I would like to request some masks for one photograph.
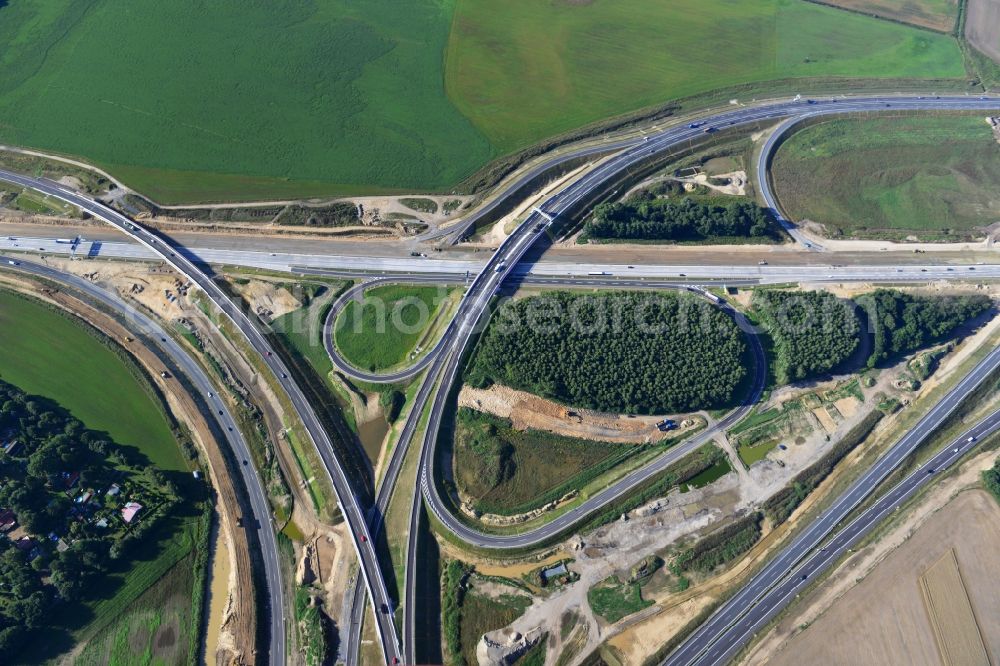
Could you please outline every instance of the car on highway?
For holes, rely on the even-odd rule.
[[[968,443],[972,443],[972,442],[976,441],[976,436],[969,436],[967,440]]]

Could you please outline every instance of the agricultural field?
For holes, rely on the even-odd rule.
[[[929,666],[944,663],[991,663],[1000,658],[1000,597],[992,592],[1000,548],[1000,508],[985,491],[961,492],[943,508],[931,514],[904,542],[841,596],[813,622],[804,626],[776,652],[768,655],[768,663],[778,666],[807,663],[905,663],[917,666]],[[938,608],[929,608],[921,587],[921,578],[930,581],[950,573],[953,583],[946,584],[934,600]],[[935,634],[934,618],[944,611],[944,646]],[[958,569],[951,572],[937,568],[943,558],[956,558]],[[954,661],[945,661],[942,648],[947,649]],[[966,648],[957,654],[951,650],[959,644]],[[989,661],[982,661],[984,645]],[[859,572],[847,573],[853,581]],[[971,637],[980,638],[977,647]]]
[[[636,109],[724,87],[777,79],[809,77],[845,77],[873,79],[928,78],[960,78],[966,74],[957,42],[951,37],[807,2],[788,0],[748,0],[737,3],[720,0],[647,2],[643,0],[596,0],[592,2],[561,2],[458,0],[447,52],[446,90],[456,105],[503,152],[585,124]]]
[[[388,285],[367,290],[362,303],[352,302],[339,314],[335,323],[334,341],[338,349],[346,359],[357,367],[373,371],[388,369],[404,363],[420,344],[425,349],[434,342],[431,338],[437,315],[453,291],[441,287]]]
[[[935,117],[906,117],[831,121],[808,127],[790,136],[775,154],[772,169],[775,193],[786,212],[795,220],[809,220],[823,225],[828,236],[837,237],[945,240],[958,240],[983,236],[981,228],[994,223],[1000,216],[1000,146],[989,125],[979,116],[939,116]]]
[[[537,3],[531,0],[436,0],[304,3],[220,1],[207,8],[191,1],[132,4],[123,0],[29,0],[0,4],[1,142],[83,157],[163,204],[448,190],[494,158],[588,123],[722,87],[791,78],[849,77],[887,81],[905,78],[960,79],[965,76],[962,55],[953,37],[797,0],[615,1]]]
[[[992,61],[994,74],[1000,70],[1000,0],[969,0],[966,9],[967,15],[965,21],[965,36],[971,45],[993,60]]]
[[[449,101],[444,93],[443,52],[448,38],[454,1],[416,0],[402,4],[388,0],[313,2],[216,2],[208,6],[189,0],[167,3],[114,0],[33,0],[0,4],[0,94],[0,141],[87,157],[161,203],[314,196],[448,187],[493,157],[493,147]]]
[[[3,352],[0,356],[0,378],[29,393],[41,395],[58,402],[91,429],[106,432],[118,443],[136,448],[148,457],[151,463],[164,470],[186,470],[184,459],[167,421],[159,406],[124,362],[109,348],[71,318],[40,303],[0,290],[0,337],[3,341]]]
[[[825,3],[846,9],[867,14],[872,14],[888,19],[947,33],[955,29],[958,13],[959,0],[825,0]]]
[[[122,614],[88,641],[74,662],[80,666],[98,666],[106,664],[116,664],[122,666],[140,666],[182,664],[187,663],[191,641],[199,639],[191,622],[191,601],[194,584],[193,557],[188,556],[176,564],[137,599],[125,608]]]

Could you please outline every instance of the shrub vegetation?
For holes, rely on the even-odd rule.
[[[753,296],[753,305],[774,342],[774,374],[778,383],[783,384],[812,377],[831,371],[850,357],[859,344],[860,325],[852,303],[844,301],[829,293],[820,291],[808,292],[773,290],[758,290]]]
[[[983,482],[985,487],[999,503],[1000,501],[1000,459],[999,457],[992,467],[983,471],[982,476]]]
[[[653,446],[663,445],[618,444],[565,437],[533,429],[519,430],[512,427],[510,421],[462,407],[458,413],[455,434],[455,480],[462,493],[473,499],[476,509],[483,512],[506,514],[522,513],[560,498],[572,490],[578,490],[594,479]],[[559,465],[551,465],[552,460],[559,460]]]
[[[733,560],[747,551],[757,542],[761,534],[760,524],[762,516],[759,512],[755,512],[710,534],[684,550],[675,558],[674,565],[683,571],[693,570],[707,574],[719,566]]]
[[[474,386],[485,386],[495,381],[576,406],[612,412],[663,414],[731,406],[747,372],[742,361],[748,347],[735,323],[724,313],[705,302],[686,295],[619,293],[582,295],[559,292],[505,303],[484,335],[466,380]]]

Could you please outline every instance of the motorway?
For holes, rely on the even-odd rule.
[[[509,274],[514,277],[551,278],[575,277],[585,279],[596,273],[620,279],[756,280],[764,284],[792,281],[860,281],[866,279],[909,281],[956,277],[951,273],[962,271],[981,271],[975,277],[1000,277],[1000,267],[992,265],[971,265],[959,261],[950,262],[895,252],[891,257],[908,263],[887,263],[887,253],[868,253],[855,255],[859,263],[832,263],[842,261],[840,253],[807,254],[803,253],[782,258],[782,264],[757,265],[756,254],[751,262],[739,263],[736,257],[723,255],[713,263],[662,263],[646,261],[627,264],[593,261],[565,261],[545,258],[516,266]],[[485,269],[487,260],[354,256],[331,254],[305,254],[277,249],[273,252],[185,246],[176,251],[192,262],[203,265],[234,266],[353,279],[423,275],[429,278],[465,282]],[[160,259],[160,255],[142,244],[83,239],[74,244],[43,236],[0,236],[0,251],[25,252],[36,254],[147,261]],[[810,257],[825,257],[827,262],[819,263]]]
[[[760,626],[779,611],[785,601],[784,595],[774,596],[770,594],[806,556],[820,546],[821,542],[898,467],[952,414],[962,400],[1000,366],[1000,348],[996,348],[985,358],[920,419],[918,423],[890,448],[829,507],[746,584],[742,590],[728,600],[669,656],[666,663],[675,666],[722,663],[724,656],[736,654],[746,641],[745,629],[749,626]],[[972,434],[976,436],[990,432],[997,427],[995,414],[977,426]],[[815,569],[807,568],[800,572],[808,577],[799,581],[805,582]],[[952,451],[953,446],[939,454],[937,458]],[[936,463],[928,463],[927,469],[935,468]],[[882,506],[886,500],[880,500],[875,506]]]
[[[979,110],[993,112],[1000,108],[1000,100],[962,96],[930,99],[896,96],[792,101],[738,108],[705,117],[695,126],[675,126],[638,140],[625,140],[625,150],[607,159],[548,198],[528,216],[485,263],[468,269],[477,273],[458,308],[455,319],[442,338],[441,350],[429,365],[428,386],[439,376],[442,381],[435,395],[421,453],[420,486],[428,505],[445,527],[479,545],[497,548],[515,547],[545,539],[568,526],[555,523],[523,542],[522,537],[508,538],[474,534],[449,512],[433,484],[434,449],[446,397],[457,374],[460,358],[495,293],[552,221],[571,212],[606,182],[657,154],[691,145],[704,135],[726,128],[799,116],[894,110]],[[132,227],[128,219],[58,184],[0,171],[0,178],[32,188],[78,206],[134,237],[199,285],[244,332],[261,355],[270,350],[254,326],[193,263],[190,257],[141,228]],[[328,445],[319,447],[335,487],[350,526],[368,587],[377,604],[385,600],[384,585],[379,575],[361,511]],[[862,268],[865,278],[872,279],[874,272],[886,280],[954,278],[959,268],[927,266],[918,268],[911,278],[902,267]],[[637,274],[637,278],[650,277],[703,279],[720,274],[703,266],[668,266]],[[311,410],[292,381],[283,383],[317,444],[328,444],[321,428],[314,434]],[[779,267],[759,266],[755,278],[750,278],[748,267],[739,267],[725,278],[781,281]],[[820,281],[842,281],[855,267],[810,267]],[[381,641],[387,658],[394,657],[388,640],[394,636],[389,621],[377,613]],[[368,270],[399,270],[400,259],[389,259],[377,267],[367,258],[356,268]],[[430,391],[420,391],[410,414],[420,415],[429,398]],[[265,359],[275,374],[287,379],[284,367],[269,355]],[[428,258],[422,265],[432,271],[454,270],[455,265],[438,265]],[[579,263],[556,269],[572,275],[580,269]],[[974,271],[986,278],[987,268],[963,267],[963,271]],[[616,274],[637,269],[618,266],[605,271]],[[407,447],[405,442],[393,452],[402,456]],[[608,145],[593,148],[597,153],[607,149]],[[791,271],[783,279],[793,280]]]
[[[123,300],[116,293],[103,290],[88,280],[45,266],[10,256],[0,255],[0,265],[4,269],[27,273],[60,284],[84,294],[122,317],[137,336],[142,335],[148,344],[157,346],[191,382],[210,411],[207,418],[216,422],[231,450],[236,461],[252,459],[249,446],[224,400],[220,398],[202,367],[184,351],[180,344],[152,319]],[[244,521],[249,530],[252,523],[259,526],[255,531],[261,550],[270,616],[268,653],[270,666],[280,666],[286,662],[286,627],[281,563],[265,485],[252,465],[238,465],[255,523]]]
[[[470,544],[487,548],[520,548],[554,538],[587,513],[566,514],[531,533],[513,536],[486,535],[470,528],[450,511],[450,504],[440,497],[435,479],[435,446],[447,398],[458,373],[462,355],[490,300],[524,255],[541,235],[541,230],[569,211],[590,192],[622,171],[655,153],[692,141],[706,130],[688,126],[672,128],[650,137],[641,145],[627,150],[608,160],[548,198],[529,215],[500,246],[470,286],[456,314],[454,322],[442,339],[448,352],[437,355],[424,382],[428,385],[440,376],[441,380],[433,401],[422,443],[419,476],[420,493],[430,510],[444,527]],[[824,102],[830,113],[877,111],[890,107],[914,109],[980,109],[992,111],[1000,107],[998,99],[945,98],[932,100],[893,97]],[[808,100],[726,112],[705,119],[702,125],[709,129],[781,118],[805,112],[822,113],[815,103]],[[405,656],[410,660],[414,658],[415,622],[414,587],[411,574],[407,577],[403,636]],[[599,496],[603,501],[612,501],[649,477],[642,475],[659,464],[667,466],[666,454],[645,469],[636,471]],[[411,512],[410,541],[407,557],[407,572],[416,571],[415,539],[419,518],[419,508],[416,499]],[[411,418],[416,419],[423,413],[426,399],[420,391],[412,407]],[[408,442],[399,440],[389,464],[397,464],[408,449]]]
[[[320,456],[335,492],[354,545],[370,597],[376,602],[376,608],[391,604],[379,566],[374,544],[368,533],[365,511],[350,484],[340,462],[335,455],[332,441],[299,387],[257,326],[222,290],[212,279],[175,247],[162,238],[110,208],[66,187],[43,178],[35,178],[0,170],[0,179],[35,190],[73,205],[93,216],[112,225],[159,255],[162,260],[195,285],[233,322],[288,396]],[[394,625],[389,614],[375,613],[381,649],[387,663],[398,663],[401,655]]]
[[[470,286],[456,314],[453,324],[441,339],[448,354],[439,354],[431,366],[430,377],[442,376],[441,386],[434,399],[424,439],[424,449],[420,471],[420,486],[430,509],[446,528],[473,545],[489,548],[519,548],[546,540],[561,532],[586,513],[566,514],[544,527],[527,534],[514,536],[485,535],[474,531],[450,512],[448,503],[439,496],[434,478],[435,455],[433,451],[447,396],[457,375],[460,359],[490,300],[527,251],[542,234],[541,228],[568,212],[592,190],[618,173],[654,153],[687,143],[704,134],[706,129],[737,125],[801,114],[842,113],[848,111],[879,111],[889,107],[897,109],[1000,109],[1000,100],[981,100],[962,97],[929,100],[910,98],[877,98],[813,103],[808,100],[730,111],[706,118],[698,127],[674,127],[649,137],[647,141],[610,159],[551,196],[534,210],[500,246]],[[601,493],[598,497],[610,502],[633,486],[616,486],[616,493]],[[826,273],[822,280],[839,280],[850,272],[845,267]],[[640,484],[645,478],[641,470],[626,478]],[[887,279],[902,275],[901,269],[884,270]],[[413,407],[413,414],[421,414],[424,406],[417,400]],[[916,269],[925,280],[931,275],[929,269]],[[944,268],[941,276],[954,275],[957,271]],[[864,273],[868,279],[874,278],[873,272],[869,267]],[[693,272],[682,277],[699,277]],[[762,270],[772,267],[758,266]]]

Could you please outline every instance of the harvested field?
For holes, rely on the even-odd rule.
[[[1000,595],[995,594],[995,573],[1000,563],[1000,506],[985,492],[976,490],[962,493],[923,523],[906,542],[890,554],[863,580],[845,593],[812,624],[789,640],[778,650],[768,655],[768,663],[775,666],[822,663],[938,665],[942,661],[934,636],[932,621],[925,607],[918,576],[953,551],[968,593],[968,600],[977,620],[987,655],[993,664],[1000,660]]]
[[[954,549],[947,552],[920,577],[920,588],[942,659],[946,665],[989,665],[989,659],[985,650],[974,612],[959,568]]]
[[[1000,64],[1000,0],[969,0],[966,7],[965,37],[973,46]]]
[[[894,21],[905,23],[941,32],[951,32],[955,27],[958,10],[958,0],[824,0],[819,4],[827,4],[862,13],[871,14]]]

